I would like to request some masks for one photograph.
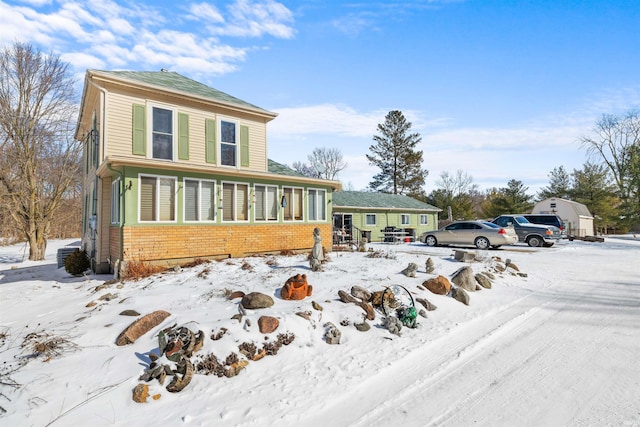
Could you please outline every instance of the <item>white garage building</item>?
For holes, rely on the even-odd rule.
[[[568,234],[581,237],[594,235],[593,217],[586,206],[583,204],[569,200],[560,198],[549,198],[535,204],[532,214],[554,214],[559,216],[563,222]]]

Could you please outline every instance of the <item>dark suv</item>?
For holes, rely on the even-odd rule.
[[[566,231],[563,223],[560,217],[554,214],[522,214],[530,223],[539,224],[555,226],[559,228],[564,239],[566,236]]]
[[[502,227],[513,227],[520,241],[526,243],[530,246],[535,247],[543,246],[548,247],[553,246],[555,242],[562,238],[561,232],[558,227],[531,223],[522,215],[501,215],[490,222],[492,222]]]

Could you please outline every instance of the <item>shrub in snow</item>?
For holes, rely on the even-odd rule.
[[[76,250],[67,256],[64,261],[65,270],[70,274],[75,275],[80,275],[90,268],[90,261],[85,251]]]

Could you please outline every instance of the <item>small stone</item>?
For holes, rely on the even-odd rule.
[[[117,294],[107,293],[98,298],[98,300],[105,301],[110,301],[117,298],[118,296]]]
[[[452,295],[453,298],[461,302],[466,305],[469,305],[470,301],[470,298],[468,294],[464,289],[456,287],[455,287],[451,289]]]
[[[267,295],[257,292],[253,292],[244,296],[241,301],[242,306],[246,309],[258,309],[270,307],[274,304],[274,299]]]
[[[360,301],[355,298],[355,297],[349,294],[343,290],[338,290],[338,295],[340,299],[343,303],[355,303]]]
[[[97,302],[96,301],[92,301],[88,303],[85,307],[92,307],[97,305]]]
[[[419,310],[418,315],[419,315],[424,318],[427,318],[427,313],[424,309],[420,309],[422,310]]]
[[[225,373],[226,378],[227,377],[233,377],[235,376],[248,365],[249,362],[246,360],[240,360],[240,361],[233,363],[228,369]]]
[[[157,401],[158,400],[161,398],[161,394],[156,394],[152,396],[152,399]]]
[[[356,285],[351,288],[351,294],[352,296],[360,299],[363,301],[368,301],[372,298],[372,294],[369,290],[364,288]]]
[[[479,273],[475,275],[475,279],[480,286],[487,289],[491,289],[492,285],[491,282],[488,277],[481,273]]]
[[[300,312],[294,313],[297,315],[307,320],[310,320],[311,316],[312,313],[310,311],[306,311],[304,312]]]
[[[138,384],[134,389],[132,398],[134,402],[141,403],[146,403],[147,399],[149,396],[149,389],[148,385],[144,384]]]
[[[261,316],[258,320],[258,324],[260,332],[264,334],[272,333],[277,329],[279,325],[279,321],[277,318],[270,316]]]
[[[354,323],[355,328],[359,331],[364,332],[369,331],[371,327],[366,321],[361,322],[363,323]]]
[[[124,316],[138,316],[141,314],[134,310],[125,310],[120,313],[119,314],[119,315]]]
[[[245,293],[241,291],[233,291],[228,297],[229,300],[231,300],[239,298],[243,298],[245,295]]]
[[[374,309],[372,305],[364,301],[360,301],[356,303],[356,304],[364,310],[366,314],[366,319],[369,320],[374,320],[375,318],[375,313]]]
[[[433,311],[437,309],[437,307],[429,301],[427,299],[421,298],[417,298],[416,301],[422,304],[427,311]]]
[[[312,301],[312,306],[315,310],[320,311],[324,310],[323,309],[323,308],[320,304],[315,301]]]
[[[242,320],[243,316],[242,314],[236,314],[231,317],[232,320],[237,320],[239,324]]]

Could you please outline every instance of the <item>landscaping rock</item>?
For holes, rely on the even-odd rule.
[[[360,331],[363,332],[369,331],[371,327],[366,321],[361,322],[363,323],[354,323],[355,328]]]
[[[368,301],[372,298],[372,294],[369,290],[364,288],[356,285],[351,288],[351,294],[352,296],[360,299],[363,301]]]
[[[178,364],[178,365],[173,379],[169,385],[165,388],[170,392],[174,393],[179,392],[185,388],[191,381],[193,376],[194,370],[193,365],[189,359],[183,356]]]
[[[356,303],[360,301],[354,297],[343,290],[338,290],[338,295],[340,299],[343,303]]]
[[[475,275],[475,279],[478,284],[484,288],[489,289],[491,289],[492,285],[492,284],[489,278],[483,274],[479,273]]]
[[[375,313],[374,309],[372,305],[364,301],[359,301],[355,303],[355,304],[362,308],[365,311],[367,320],[374,320],[375,318]]]
[[[409,263],[408,265],[402,272],[405,276],[410,277],[414,277],[416,276],[416,272],[418,269],[418,265],[414,263]]]
[[[116,345],[121,346],[134,343],[138,338],[153,328],[157,326],[170,316],[170,313],[162,310],[158,310],[148,314],[136,320],[123,330],[116,340]]]
[[[270,307],[274,304],[273,298],[265,294],[258,292],[253,292],[244,296],[241,301],[241,305],[246,309],[258,309]]]
[[[228,297],[229,300],[231,300],[239,298],[243,298],[245,295],[245,293],[241,291],[233,291]]]
[[[446,295],[450,292],[451,288],[451,284],[447,278],[441,275],[434,278],[429,279],[421,285],[433,293],[440,295]]]
[[[124,310],[118,315],[127,316],[139,316],[140,314],[140,313],[134,310]]]
[[[279,321],[277,318],[270,316],[261,316],[258,320],[259,331],[264,334],[272,333],[277,329],[279,325]]]
[[[329,322],[324,325],[327,328],[325,332],[324,338],[328,345],[329,344],[340,344],[341,333],[339,329],[333,324]]]
[[[430,274],[434,272],[435,268],[434,262],[433,261],[431,257],[430,257],[426,260],[425,267],[426,273]]]
[[[451,281],[456,285],[461,288],[471,292],[475,291],[477,286],[473,270],[470,266],[466,266],[457,270],[452,276]]]
[[[133,401],[134,401],[138,403],[146,403],[147,399],[149,396],[149,389],[148,385],[144,384],[137,384],[133,391],[133,397],[132,395]]]
[[[451,296],[455,299],[461,302],[466,305],[469,305],[470,301],[470,298],[468,294],[465,290],[461,288],[453,287],[451,291]]]
[[[312,301],[312,306],[315,310],[319,311],[323,311],[323,307],[318,303],[316,301]]]
[[[420,303],[424,306],[427,311],[433,311],[437,309],[437,307],[429,301],[427,299],[421,298],[417,298],[416,301]]]

